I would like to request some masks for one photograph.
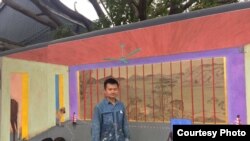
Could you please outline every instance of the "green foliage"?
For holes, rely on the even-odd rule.
[[[54,36],[54,39],[58,39],[71,36],[74,35],[69,26],[63,25],[65,26],[62,26],[56,29]]]
[[[131,6],[129,6],[129,4],[127,0],[106,0],[106,4],[107,8],[109,11],[111,20],[113,25],[120,25],[127,24],[133,22],[134,22],[139,19],[136,19],[135,14]]]
[[[106,28],[106,27],[122,25],[138,21],[139,20],[136,15],[135,12],[129,4],[127,0],[103,0],[105,7],[108,13],[108,16],[103,18],[101,18],[95,23],[97,23],[97,27]]]
[[[146,12],[147,18],[148,19],[150,19],[165,16],[172,14],[181,13],[185,11],[192,11],[207,8],[221,5],[226,4],[238,2],[238,0],[101,0],[103,3],[106,10],[108,14],[108,16],[100,19],[96,21],[97,26],[96,28],[98,29],[127,24],[140,21],[139,15],[144,12]],[[147,5],[145,9],[140,9],[140,5],[143,3]],[[189,3],[187,2],[191,2],[191,4],[187,6],[186,3]],[[171,9],[171,14],[170,12]]]
[[[163,16],[168,15],[168,9],[165,7],[167,7],[167,3],[166,1],[168,0],[157,0],[155,1],[154,1],[148,6],[147,11],[148,18],[152,18],[159,17]]]
[[[110,20],[109,20],[107,16],[106,17],[102,17],[95,21],[94,20],[95,24],[95,29],[99,29],[106,28],[110,27],[112,24]]]
[[[194,6],[190,8],[191,11],[198,10],[206,8],[218,6],[226,4],[235,3],[240,1],[236,0],[197,0],[197,2]]]

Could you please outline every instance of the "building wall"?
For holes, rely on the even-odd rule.
[[[250,68],[250,45],[246,45],[244,49],[245,57],[245,73],[246,85],[245,83],[246,87],[246,108],[248,117],[247,118],[247,122],[249,125],[250,121],[250,74],[249,76]]]
[[[1,69],[0,74],[0,127],[2,124],[2,76],[1,78],[2,74],[2,57],[0,57],[0,71]],[[1,136],[2,134],[0,130],[0,132],[0,138],[1,140]],[[2,127],[1,128],[2,130]]]
[[[56,111],[55,88],[55,74],[62,74],[64,78],[63,85],[64,99],[64,103],[66,110],[66,114],[65,116],[66,120],[69,119],[69,115],[68,90],[68,67],[64,66],[41,63],[28,61],[24,61],[16,59],[12,59],[5,57],[2,60],[2,69],[3,67],[2,73],[4,84],[3,82],[3,87],[2,91],[3,95],[1,95],[1,107],[0,105],[1,111],[1,127],[0,140],[8,141],[10,137],[10,110],[11,78],[12,74],[19,74],[26,73],[28,76],[28,109],[28,130],[29,138],[46,130],[52,126],[54,126],[56,122]]]
[[[238,10],[215,14],[207,15],[209,16],[196,17],[184,20],[156,25],[149,26],[120,32],[116,32],[111,34],[101,35],[102,31],[96,33],[94,37],[86,38],[88,35],[92,35],[92,33],[84,34],[80,36],[69,38],[63,42],[49,44],[48,47],[16,53],[8,56],[11,57],[34,61],[34,60],[47,62],[55,64],[61,64],[71,66],[86,64],[92,64],[104,62],[104,58],[119,58],[123,55],[120,46],[119,48],[120,43],[125,45],[124,51],[124,55],[132,51],[137,48],[141,48],[141,52],[129,57],[129,59],[171,55],[178,54],[212,50],[235,47],[236,46],[241,46],[250,42],[250,18],[245,18],[250,15],[250,9],[241,9],[243,10]],[[37,57],[40,54],[46,49],[49,53],[47,58]],[[117,28],[113,28],[108,30],[113,30]],[[169,17],[165,17],[166,19],[171,18]],[[68,55],[67,59],[64,58]],[[79,38],[76,40],[73,38]]]

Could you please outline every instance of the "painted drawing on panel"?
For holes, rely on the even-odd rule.
[[[108,77],[114,77],[120,82],[120,95],[117,97],[122,100],[126,106],[128,111],[127,113],[130,121],[161,121],[166,122],[173,118],[187,118],[192,120],[197,123],[226,123],[226,118],[225,75],[224,68],[225,62],[225,58],[203,58],[205,59],[189,60],[185,60],[173,62],[165,62],[153,64],[149,64],[130,66],[125,66],[110,68],[103,68],[92,70],[87,70],[79,71],[79,84],[80,118],[85,119],[91,119],[94,105],[103,98],[103,82]]]

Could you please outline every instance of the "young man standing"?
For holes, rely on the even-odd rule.
[[[91,130],[92,136],[92,141],[128,141],[130,137],[129,132],[128,122],[126,116],[126,112],[124,104],[120,101],[116,99],[116,98],[118,94],[119,86],[118,81],[112,78],[110,78],[104,81],[104,94],[105,98],[98,104],[95,106],[94,113],[92,121],[92,132]]]

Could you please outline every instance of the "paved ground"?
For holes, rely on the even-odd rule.
[[[67,122],[63,127],[57,126],[53,127],[45,132],[29,140],[30,141],[40,141],[45,138],[50,137],[54,139],[57,137],[63,137],[67,140],[65,141],[88,141],[90,138],[90,123],[86,122],[79,122],[79,124],[74,128],[71,123],[72,122]]]
[[[91,141],[90,136],[91,135],[90,130],[91,124],[88,122],[79,121],[75,129],[70,122],[65,123],[64,127],[58,127],[60,126],[53,127],[46,131],[35,137],[30,139],[29,141],[40,141],[45,138],[50,137],[54,139],[57,137],[63,137],[68,141]],[[159,123],[130,123],[131,141],[166,141],[169,129],[169,126],[165,124]]]

